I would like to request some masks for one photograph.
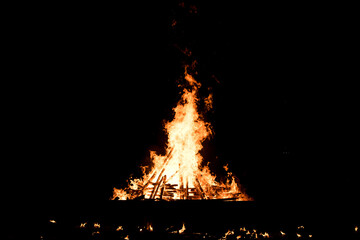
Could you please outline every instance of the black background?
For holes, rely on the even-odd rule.
[[[183,6],[176,1],[165,5],[158,3],[126,3],[114,6],[94,5],[69,6],[61,5],[16,6],[11,8],[6,19],[8,44],[4,46],[9,53],[5,67],[8,71],[4,89],[3,111],[5,138],[3,168],[4,183],[11,202],[20,205],[26,202],[52,205],[56,208],[70,206],[75,202],[87,204],[108,200],[112,194],[112,188],[124,186],[131,174],[140,174],[140,165],[149,161],[149,149],[163,152],[166,138],[162,129],[164,122],[171,119],[173,108],[179,99],[181,89],[176,86],[181,82],[184,66],[197,59],[197,73],[195,77],[202,85],[201,95],[205,97],[211,92],[214,97],[214,109],[205,115],[205,120],[211,122],[215,135],[204,143],[203,155],[215,172],[221,170],[223,165],[228,164],[230,169],[240,180],[247,193],[259,202],[285,202],[294,204],[308,202],[356,202],[355,189],[357,185],[355,124],[357,94],[351,82],[355,80],[355,32],[353,27],[355,18],[347,8],[334,10],[335,6],[249,6],[186,0]],[[191,57],[182,53],[186,48],[192,51]]]

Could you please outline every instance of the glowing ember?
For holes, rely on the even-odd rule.
[[[181,234],[186,230],[185,226],[184,222],[182,228],[177,232],[180,234]]]
[[[88,222],[85,222],[80,224],[80,228],[85,228],[85,227],[87,223]]]
[[[56,223],[56,221],[52,219],[53,220],[49,220],[50,223]]]
[[[224,237],[220,238],[223,239],[227,239],[228,236],[233,235],[234,235],[234,231],[230,230],[229,230],[225,233]]]
[[[240,191],[239,185],[232,173],[228,172],[228,179],[225,183],[218,182],[215,175],[212,175],[208,167],[202,165],[203,159],[199,151],[203,148],[202,144],[212,133],[211,124],[204,121],[197,108],[198,100],[198,91],[201,86],[188,72],[186,67],[185,72],[186,87],[184,87],[181,99],[173,110],[174,112],[174,119],[166,123],[164,128],[168,136],[167,148],[165,157],[150,150],[150,156],[153,163],[153,168],[140,179],[131,179],[129,186],[125,189],[118,189],[114,188],[113,195],[113,199],[125,200],[139,198],[152,199],[175,200],[224,199],[242,201],[253,200]],[[207,110],[212,107],[212,95],[209,95],[204,102]],[[224,169],[228,171],[228,165]]]

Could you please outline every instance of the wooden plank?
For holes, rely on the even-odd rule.
[[[188,199],[189,193],[188,189],[189,191],[188,184],[188,179],[186,179],[186,187],[185,191],[186,189],[185,195],[185,199]]]
[[[159,179],[162,174],[164,169],[166,169],[163,167],[165,167],[173,152],[174,148],[171,148],[171,149],[168,154],[167,154],[163,164],[161,168],[162,170],[163,168],[162,173],[159,174]],[[155,178],[157,171],[155,171],[144,186],[143,186],[142,190],[144,191],[154,178]],[[158,181],[159,180],[155,181],[158,182]]]
[[[146,183],[143,187],[142,190],[144,192],[148,185],[151,183],[154,184],[151,182],[155,177],[157,172],[155,171]]]
[[[163,182],[160,194],[160,201],[162,198],[163,194],[166,187],[166,184],[164,184],[166,181],[166,175],[164,175],[162,182]]]
[[[184,190],[183,182],[183,178],[181,174],[179,177],[180,187],[179,189],[180,199],[182,199],[183,201],[184,197],[184,193],[183,188]]]
[[[164,178],[164,175],[157,184],[150,198],[150,199],[154,199],[159,188]]]
[[[165,192],[164,191],[163,196],[172,196],[173,198],[174,194],[173,193]]]
[[[199,179],[196,177],[196,184],[197,182],[196,186],[197,188],[201,199],[204,199],[205,197],[205,195],[200,183]]]

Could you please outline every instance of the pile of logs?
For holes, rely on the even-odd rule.
[[[168,183],[178,172],[178,171],[168,178],[167,176],[163,174],[173,152],[172,148],[166,157],[156,180],[154,179],[157,175],[156,171],[152,174],[148,180],[140,189],[136,190],[129,189],[135,198],[156,199],[161,200],[169,200],[169,201],[177,199],[184,200],[195,200],[212,199],[216,199],[219,192],[225,192],[229,190],[224,187],[216,186],[202,186],[198,176],[197,178],[196,176],[195,187],[192,188],[188,186],[188,180],[184,183],[182,179],[180,179],[180,186],[177,184],[172,184]],[[237,194],[232,194],[230,198],[227,198],[230,200],[238,198]]]

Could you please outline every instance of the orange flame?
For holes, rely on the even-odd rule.
[[[177,232],[180,234],[182,234],[186,229],[184,222],[182,226],[182,228]]]
[[[150,150],[150,157],[154,165],[152,169],[140,179],[131,179],[127,190],[114,188],[113,195],[113,199],[117,198],[121,200],[132,199],[142,196],[147,199],[161,199],[168,200],[191,199],[227,199],[231,198],[242,201],[251,200],[248,196],[241,192],[238,184],[230,172],[228,175],[233,177],[225,183],[220,183],[215,180],[216,176],[212,175],[208,167],[201,166],[203,159],[199,151],[203,148],[202,144],[212,133],[212,129],[210,123],[204,121],[197,108],[198,100],[198,89],[202,86],[187,71],[186,66],[184,79],[187,81],[188,88],[184,88],[181,98],[174,110],[174,119],[166,123],[164,128],[168,136],[167,153],[164,157]],[[205,105],[207,109],[212,108],[212,94],[205,99]]]

